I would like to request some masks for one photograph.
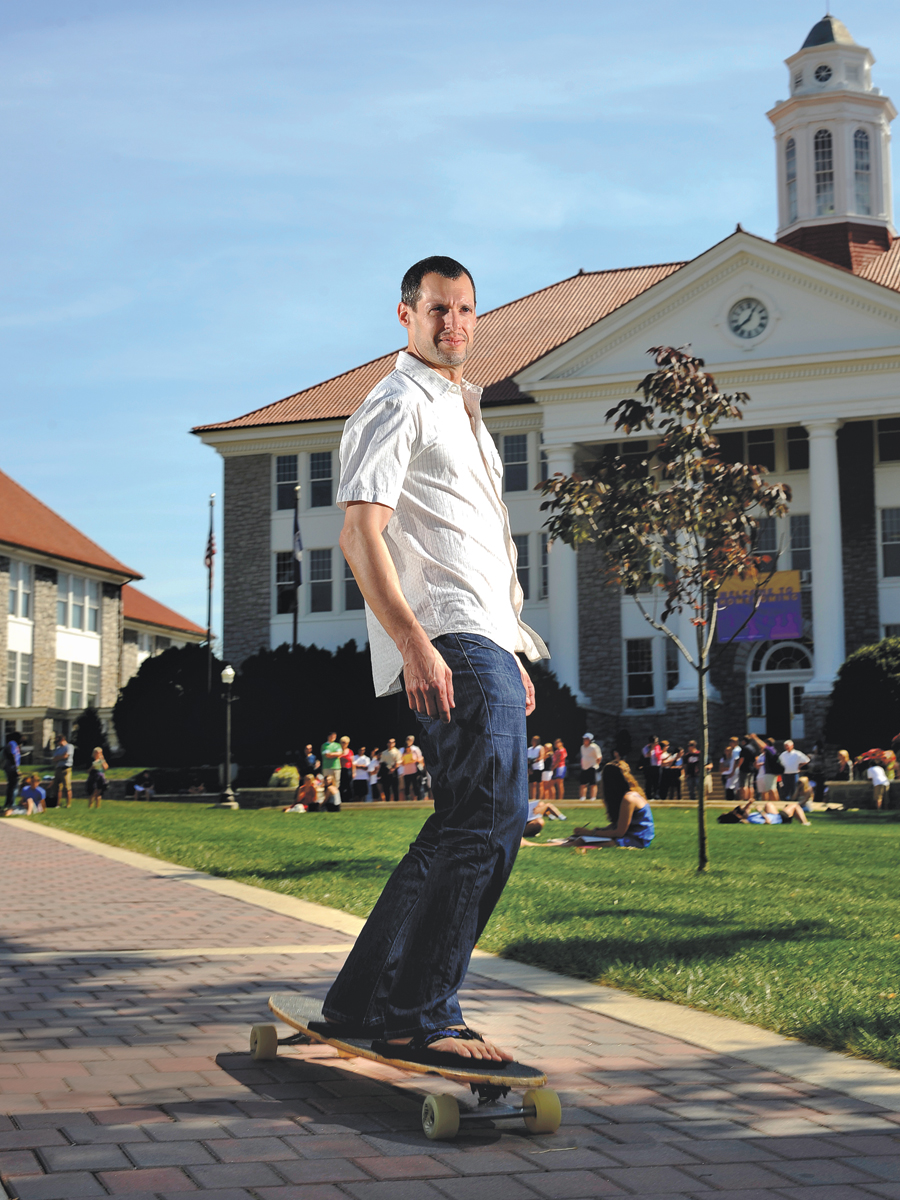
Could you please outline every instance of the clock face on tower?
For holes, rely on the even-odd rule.
[[[737,301],[730,309],[728,315],[728,327],[737,336],[743,339],[752,339],[763,333],[769,323],[769,314],[767,308],[760,300],[748,297]]]

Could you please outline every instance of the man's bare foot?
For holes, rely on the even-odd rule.
[[[428,1050],[457,1054],[459,1057],[499,1062],[504,1061],[513,1061],[513,1056],[507,1052],[497,1047],[487,1038],[482,1041],[451,1038],[444,1038],[431,1043]],[[388,1045],[407,1045],[413,1039],[409,1038],[388,1039]],[[466,1026],[450,1026],[456,1028],[462,1029]]]

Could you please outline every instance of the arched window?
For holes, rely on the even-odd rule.
[[[794,138],[789,138],[785,147],[785,163],[788,217],[788,223],[792,223],[797,220],[798,213],[797,198],[797,180],[796,147]]]
[[[869,133],[862,129],[857,129],[854,134],[854,167],[855,189],[855,212],[861,215],[871,215],[871,161]]]
[[[821,129],[816,132],[814,140],[815,189],[816,193],[816,215],[831,215],[834,211],[833,136],[828,130]]]
[[[801,646],[789,643],[772,649],[765,664],[765,671],[810,670],[812,666],[809,656]]]

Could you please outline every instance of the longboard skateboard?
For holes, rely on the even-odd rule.
[[[461,1109],[455,1096],[444,1094],[429,1094],[422,1104],[422,1128],[427,1138],[448,1140],[456,1136],[461,1122],[511,1117],[522,1118],[529,1131],[535,1133],[555,1133],[561,1122],[561,1107],[557,1094],[546,1086],[546,1075],[537,1069],[517,1062],[474,1066],[474,1060],[460,1059],[460,1067],[442,1067],[418,1064],[377,1054],[368,1039],[330,1038],[309,1028],[309,1022],[323,1022],[321,1001],[296,993],[276,993],[269,997],[269,1008],[278,1018],[297,1032],[288,1038],[279,1039],[277,1027],[271,1024],[253,1025],[250,1036],[250,1051],[255,1060],[270,1060],[276,1058],[278,1046],[318,1043],[333,1046],[342,1058],[361,1057],[420,1075],[434,1074],[455,1083],[467,1084],[478,1099],[478,1107]],[[500,1103],[513,1088],[524,1092],[521,1106]]]

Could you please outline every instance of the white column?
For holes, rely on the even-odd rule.
[[[561,683],[568,685],[581,704],[587,699],[580,693],[579,678],[579,640],[577,559],[574,549],[557,539],[550,548],[548,558],[549,646],[551,654],[550,666]],[[548,476],[560,473],[571,475],[574,468],[574,446],[545,444],[543,448],[547,454]]]
[[[806,686],[806,694],[829,695],[845,655],[842,544],[839,479],[836,434],[841,421],[823,420],[806,423],[809,436],[810,463],[809,467],[813,628],[815,675]]]

